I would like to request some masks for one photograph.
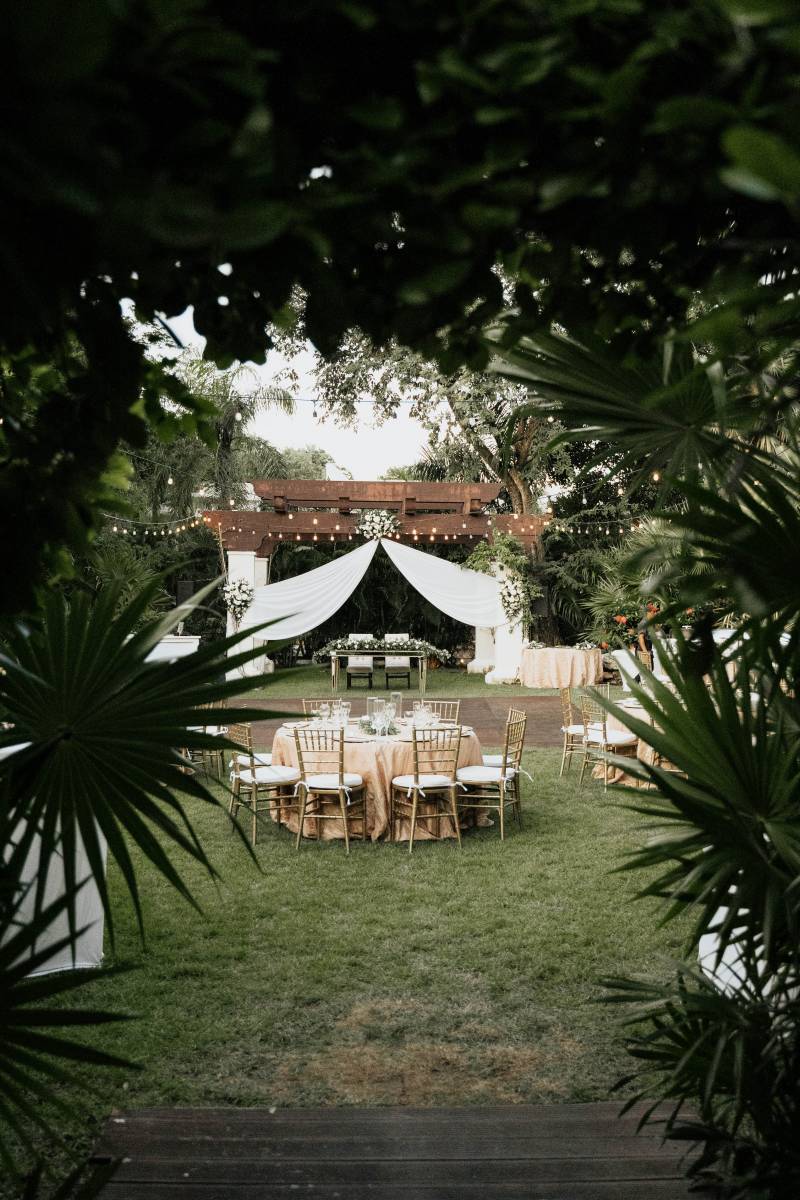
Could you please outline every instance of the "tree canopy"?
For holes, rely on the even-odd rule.
[[[800,149],[796,77],[800,44],[795,6],[787,0],[675,0],[657,8],[643,0],[438,4],[380,0],[224,5],[212,0],[91,0],[78,8],[37,0],[6,13],[6,59],[0,82],[4,138],[0,320],[2,505],[19,514],[19,536],[11,538],[18,568],[2,599],[7,610],[31,602],[31,583],[52,568],[59,546],[85,543],[106,490],[117,437],[142,445],[148,421],[164,431],[207,429],[210,413],[162,363],[149,361],[120,317],[120,301],[128,296],[143,320],[194,305],[195,322],[217,364],[264,358],[268,324],[282,324],[295,285],[306,293],[308,336],[326,354],[355,326],[380,344],[393,336],[452,367],[487,363],[481,327],[505,305],[498,263],[515,283],[511,339],[557,322],[576,334],[588,327],[605,337],[660,334],[690,314],[719,345],[784,332],[799,306],[784,283],[796,268]],[[158,403],[166,388],[178,405],[170,412]]]

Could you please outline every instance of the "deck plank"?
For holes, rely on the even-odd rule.
[[[101,1191],[102,1200],[273,1200],[300,1194],[333,1200],[490,1200],[683,1200],[690,1195],[685,1176],[685,1144],[663,1143],[657,1127],[636,1134],[638,1108],[620,1119],[618,1104],[575,1104],[453,1109],[149,1109],[111,1115],[95,1149],[94,1162],[118,1161],[117,1174]]]

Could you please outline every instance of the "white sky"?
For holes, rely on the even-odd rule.
[[[427,435],[420,423],[411,419],[403,409],[400,416],[378,427],[371,425],[371,406],[366,404],[358,406],[363,415],[357,430],[340,428],[331,422],[313,418],[313,404],[299,402],[294,416],[274,411],[260,413],[250,427],[251,432],[266,439],[281,449],[287,446],[298,447],[313,444],[324,447],[338,465],[350,471],[354,479],[375,480],[391,466],[404,466],[416,461],[427,443]],[[191,307],[179,316],[169,318],[168,323],[183,343],[201,352],[206,341],[194,330]],[[292,365],[300,376],[298,395],[313,398],[314,390],[311,377],[312,355],[310,348],[308,354],[294,359]],[[270,352],[264,365],[248,364],[266,384],[271,382],[287,362],[277,352]]]

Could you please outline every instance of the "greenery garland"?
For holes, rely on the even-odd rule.
[[[500,584],[500,597],[503,609],[510,622],[521,621],[524,626],[530,625],[533,617],[533,602],[544,594],[532,576],[531,562],[520,542],[511,534],[496,532],[492,541],[480,541],[465,563],[468,568],[493,576],[497,566],[502,567],[506,573]]]

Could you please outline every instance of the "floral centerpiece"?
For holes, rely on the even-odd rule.
[[[603,647],[598,647],[598,643],[587,639],[585,639],[575,644],[575,649],[587,651]]]
[[[386,510],[368,510],[363,512],[356,531],[367,540],[378,539],[391,536],[400,529],[400,522],[396,515]]]
[[[422,654],[441,663],[448,663],[453,657],[448,650],[437,647],[423,639],[411,639],[401,642],[388,642],[379,638],[368,639],[358,638],[351,639],[346,637],[332,640],[315,652],[314,659],[318,662],[324,662],[334,654],[360,654],[395,655]]]
[[[240,621],[246,613],[254,600],[254,589],[245,579],[239,579],[232,581],[228,581],[223,587],[223,597],[227,610],[232,616],[234,624],[238,627]]]

